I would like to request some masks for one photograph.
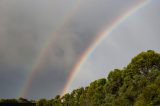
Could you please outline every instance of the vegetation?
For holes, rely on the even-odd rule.
[[[32,100],[33,101],[27,101],[29,100],[22,98],[18,98],[20,99],[0,99],[0,106],[35,106],[36,104],[36,102]]]
[[[68,93],[61,97],[59,95],[55,97],[56,98],[50,100],[42,99],[38,101],[37,100],[36,106],[159,106],[160,104],[160,54],[155,52],[151,50],[146,51],[148,52],[143,52],[138,55],[132,59],[128,66],[127,66],[122,69],[115,69],[109,73],[108,77],[97,80],[93,82],[87,87],[83,88],[83,87],[72,91],[71,93]]]

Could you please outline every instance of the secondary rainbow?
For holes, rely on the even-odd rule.
[[[131,9],[130,9],[120,16],[115,20],[114,20],[112,24],[108,25],[105,25],[107,26],[103,29],[105,30],[100,31],[97,35],[97,37],[92,43],[86,50],[83,54],[83,55],[80,56],[77,62],[74,66],[70,72],[66,83],[63,90],[62,89],[61,96],[62,96],[67,92],[73,81],[76,76],[80,70],[83,65],[90,56],[95,50],[101,42],[103,42],[104,39],[122,23],[141,8],[148,4],[150,0],[144,0],[142,1],[135,6],[131,7]]]
[[[52,46],[57,40],[59,36],[59,34],[68,24],[79,10],[85,2],[84,0],[77,0],[73,5],[70,10],[66,13],[65,17],[63,17],[61,22],[57,27],[51,37],[49,37],[47,41],[44,44],[44,45],[40,51],[40,52],[33,63],[32,67],[31,67],[30,71],[28,71],[26,75],[27,75],[26,80],[25,78],[24,86],[23,84],[18,95],[18,97],[26,97],[30,86],[31,86],[32,82],[32,81],[37,73],[38,73],[39,69],[41,68],[46,57],[49,51]]]

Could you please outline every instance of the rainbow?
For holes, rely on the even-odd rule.
[[[83,65],[90,56],[96,49],[101,42],[103,42],[104,39],[119,26],[132,15],[143,7],[147,4],[148,4],[150,0],[145,0],[141,1],[138,5],[131,7],[131,9],[130,9],[120,16],[113,21],[114,22],[110,24],[112,25],[108,25],[103,29],[105,30],[99,31],[101,32],[97,34],[97,37],[86,50],[83,54],[83,55],[80,56],[77,62],[74,66],[70,72],[67,80],[65,84],[64,88],[61,93],[61,97],[62,96],[67,92],[73,81]]]
[[[32,82],[32,81],[37,73],[38,73],[39,69],[41,68],[46,57],[51,47],[57,40],[59,36],[59,34],[68,24],[76,14],[82,6],[84,4],[85,0],[78,0],[76,1],[75,2],[71,7],[70,11],[67,12],[65,16],[62,20],[60,24],[58,25],[57,26],[57,27],[51,37],[49,37],[47,41],[44,44],[44,45],[40,51],[40,52],[33,63],[34,63],[31,68],[30,71],[26,72],[29,74],[26,74],[27,76],[24,82],[24,86],[23,84],[18,95],[18,97],[26,97],[30,86],[31,86]]]

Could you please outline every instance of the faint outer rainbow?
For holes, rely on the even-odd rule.
[[[122,23],[127,19],[133,14],[141,8],[145,6],[145,5],[149,3],[150,0],[144,0],[142,1],[135,6],[131,7],[132,8],[128,10],[123,14],[117,18],[116,19],[113,23],[110,24],[112,25],[106,25],[108,26],[104,28],[103,31],[99,31],[101,32],[97,34],[97,37],[86,50],[83,54],[83,55],[80,56],[77,62],[72,69],[69,74],[68,78],[66,82],[63,90],[61,94],[62,97],[68,90],[77,74],[80,70],[80,69],[86,61],[98,46],[107,36],[108,35]]]
[[[18,97],[26,97],[30,86],[31,86],[32,82],[32,81],[37,73],[38,73],[39,69],[41,68],[46,57],[49,51],[52,46],[57,40],[60,32],[63,31],[63,30],[68,24],[72,19],[76,13],[81,7],[81,5],[85,3],[85,1],[83,0],[79,0],[75,1],[75,2],[71,8],[70,11],[67,12],[65,17],[63,17],[63,19],[59,25],[57,27],[53,33],[51,37],[48,38],[48,39],[40,51],[40,52],[36,58],[33,65],[32,66],[29,72],[28,73],[23,86],[22,86],[18,95]]]

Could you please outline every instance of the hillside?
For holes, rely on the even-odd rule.
[[[160,54],[155,52],[151,50],[148,50],[150,51],[140,53],[140,54],[133,58],[129,64],[125,67],[122,69],[115,69],[109,73],[108,77],[97,80],[91,83],[88,87],[76,89],[69,94],[65,94],[63,97],[57,96],[54,99],[46,101],[45,99],[38,101],[37,106],[46,106],[41,104],[47,104],[47,106],[153,106],[160,105]]]
[[[93,82],[88,86],[84,88],[83,87],[72,91],[71,93],[68,93],[61,97],[58,95],[53,99],[50,100],[42,99],[36,102],[36,106],[160,106],[160,54],[150,50],[139,54],[131,60],[131,62],[125,67],[121,69],[115,69],[110,72],[107,78],[105,78],[99,79]],[[2,100],[1,103],[3,103]]]

